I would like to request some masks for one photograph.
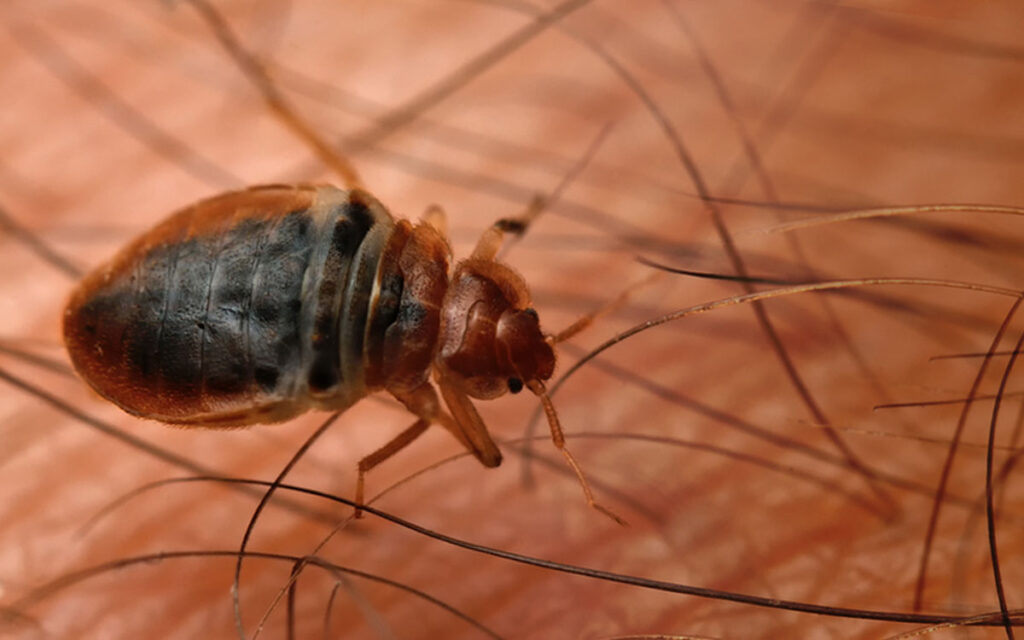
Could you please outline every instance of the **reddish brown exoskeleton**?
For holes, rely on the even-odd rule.
[[[394,219],[376,199],[362,189],[342,190],[330,186],[272,185],[219,195],[178,212],[142,236],[84,279],[73,293],[64,315],[64,338],[75,368],[96,391],[131,414],[174,424],[208,427],[233,427],[284,421],[310,409],[342,411],[372,392],[384,389],[405,405],[418,419],[389,443],[360,461],[356,500],[362,504],[364,474],[415,440],[432,423],[440,423],[487,468],[499,465],[502,457],[470,399],[492,399],[526,387],[542,399],[555,443],[579,477],[589,503],[599,509],[576,462],[568,451],[544,384],[555,368],[554,343],[576,332],[586,321],[555,337],[542,334],[524,279],[496,258],[505,232],[521,230],[521,220],[501,220],[485,232],[471,255],[449,271],[450,250],[437,214],[417,224]],[[450,414],[440,407],[435,383]]]

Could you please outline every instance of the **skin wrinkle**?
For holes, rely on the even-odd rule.
[[[146,482],[197,474],[271,480],[327,415],[315,412],[286,424],[235,430],[174,429],[125,415],[72,379],[39,364],[68,361],[59,343],[62,308],[74,281],[47,254],[89,270],[165,215],[236,184],[335,181],[305,145],[273,118],[193,10],[179,3],[115,0],[99,10],[83,0],[7,3],[0,11],[4,24],[32,24],[30,45],[0,29],[0,91],[11,98],[0,121],[0,202],[21,233],[0,228],[0,568],[0,638],[236,638],[230,594],[233,557],[167,560],[121,569],[66,590],[5,621],[3,608],[46,581],[106,561],[163,552],[236,548],[258,499],[239,490],[208,483],[172,484],[134,497],[81,534],[78,529],[104,506]],[[807,418],[746,306],[723,308],[639,333],[582,368],[552,398],[571,449],[602,502],[631,523],[622,528],[591,510],[546,435],[531,446],[545,458],[530,489],[520,484],[517,437],[539,402],[528,392],[476,404],[507,459],[498,469],[484,469],[468,455],[428,471],[383,497],[376,507],[453,537],[526,555],[618,573],[825,606],[909,612],[933,493],[962,404],[873,409],[878,404],[964,399],[1010,303],[1005,296],[905,285],[861,288],[828,299],[863,362],[846,352],[814,292],[765,301],[796,367],[835,428],[895,501],[899,515],[888,519],[854,501],[872,496]],[[730,263],[661,130],[613,71],[553,24],[416,117],[372,109],[406,104],[530,21],[500,2],[358,3],[294,0],[285,17],[279,4],[212,1],[245,47],[257,54],[289,103],[330,141],[350,139],[384,121],[402,125],[351,158],[364,184],[395,216],[415,220],[434,202],[446,211],[455,260],[466,257],[488,224],[526,211],[533,193],[551,193],[603,128],[611,125],[592,160],[503,258],[526,279],[544,331],[555,334],[662,265],[685,271],[728,275]],[[750,206],[765,197],[756,187],[714,194],[759,292],[807,279],[786,235],[798,239],[810,267],[832,280],[916,277],[1022,290],[1024,217],[942,209],[894,218],[784,227],[859,203],[1024,206],[1019,159],[1007,141],[1024,139],[1024,61],[991,52],[1014,49],[1024,11],[1010,0],[943,6],[917,0],[880,10],[877,3],[843,3],[829,19],[846,25],[812,84],[792,87],[826,13],[806,2],[674,0],[729,90],[737,119],[772,142],[760,157],[780,202],[810,206],[809,211]],[[369,518],[327,540],[317,557],[420,589],[509,638],[716,637],[887,637],[913,630],[913,625],[821,617],[615,585],[470,554]],[[567,15],[565,23],[614,54],[681,132],[708,185],[723,184],[743,153],[735,128],[663,0],[592,2]],[[929,563],[922,614],[999,612],[985,524],[985,448],[958,448]],[[332,575],[308,566],[295,581],[295,637],[480,638],[480,630],[406,592],[353,577],[339,589]],[[364,401],[342,414],[284,481],[352,498],[356,463],[412,423],[395,403]],[[641,291],[562,348],[550,388],[586,352],[643,321],[736,294],[739,284],[673,273]],[[290,506],[271,501],[255,525],[250,551],[300,556],[312,551],[350,510],[289,494]],[[1018,472],[994,474],[994,525],[1007,609],[1020,610],[1024,541],[1014,534],[1024,495]],[[461,449],[443,428],[435,428],[367,476],[367,497]],[[242,573],[240,600],[249,637],[292,573],[288,564],[249,558]],[[1020,411],[1018,366],[1008,379],[992,454],[998,469],[1019,452],[1011,422]],[[174,456],[147,453],[63,414],[15,378]],[[348,113],[303,94],[283,68],[362,99],[363,114]],[[994,395],[1023,325],[1013,320],[976,396]],[[978,404],[966,423],[963,442],[986,442],[992,404]],[[286,638],[286,593],[259,633],[260,638]],[[762,124],[772,104],[799,105],[785,118]],[[1006,638],[997,627],[964,632],[970,638]],[[202,159],[212,170],[195,169],[168,147]],[[574,437],[582,433],[635,433],[639,438]],[[73,60],[53,73],[44,60]],[[141,116],[117,120],[127,107]]]

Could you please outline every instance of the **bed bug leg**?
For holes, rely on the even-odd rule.
[[[466,397],[461,402],[449,399],[449,391],[442,384],[442,392],[455,417],[449,416],[441,410],[437,392],[429,382],[425,382],[411,392],[392,391],[392,395],[419,419],[379,449],[361,459],[357,468],[357,480],[355,500],[358,505],[363,505],[365,486],[365,474],[412,443],[434,423],[439,424],[449,432],[486,467],[497,467],[503,457],[488,433],[481,419]],[[362,510],[357,506],[355,513],[356,518],[362,517]],[[465,415],[467,406],[470,413]],[[450,393],[459,393],[453,389]]]
[[[403,449],[424,433],[432,421],[421,417],[414,423],[382,447],[361,459],[358,465],[358,470],[355,501],[357,505],[354,516],[361,519],[364,496],[365,478],[366,473]]]
[[[446,405],[452,413],[451,423],[444,425],[484,466],[490,468],[497,467],[502,462],[502,455],[491,437],[483,420],[476,410],[468,396],[451,383],[438,371],[435,376]]]
[[[543,211],[547,203],[545,197],[539,194],[534,197],[524,213],[516,217],[499,219],[482,234],[472,254],[472,259],[493,260],[502,248],[507,234],[515,236],[522,236],[536,217]]]
[[[602,513],[621,525],[626,526],[626,521],[621,518],[609,509],[596,502],[589,484],[585,477],[579,464],[566,446],[564,436],[557,413],[542,382],[538,380],[526,381],[526,386],[541,400],[547,419],[550,428],[552,440],[555,446],[562,454],[576,475],[588,504],[592,508]]]
[[[391,394],[419,419],[382,447],[361,459],[357,466],[356,504],[355,517],[359,519],[362,515],[361,507],[364,499],[365,475],[371,470],[403,449],[417,439],[437,418],[440,411],[437,395],[430,383],[426,382],[410,392],[393,390]]]
[[[431,204],[421,217],[421,221],[436,230],[442,238],[447,238],[447,216],[443,208],[435,204]]]
[[[631,291],[627,291],[609,304],[593,313],[583,317],[567,330],[553,336],[541,335],[536,312],[528,307],[529,297],[524,284],[518,284],[523,289],[518,305],[505,312],[496,324],[500,345],[510,354],[514,354],[514,369],[517,375],[509,379],[509,388],[513,393],[525,385],[541,400],[549,425],[553,442],[577,477],[588,505],[622,525],[626,524],[624,520],[596,501],[579,464],[567,447],[557,414],[542,380],[550,377],[554,366],[553,345],[585,329],[598,317],[618,307],[627,299]],[[499,253],[508,246],[507,236],[520,237],[548,204],[545,198],[537,195],[522,215],[512,218],[500,219],[482,234],[469,260],[465,262],[478,271],[478,277],[501,266],[497,260]],[[486,427],[459,385],[445,379],[445,371],[436,370],[435,377],[448,407],[467,437],[487,433]],[[515,281],[508,277],[506,284],[515,287]],[[493,263],[493,267],[484,267],[485,263]],[[488,397],[485,392],[475,397]]]

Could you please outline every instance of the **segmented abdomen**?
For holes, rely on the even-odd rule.
[[[131,413],[168,422],[226,426],[284,420],[311,407],[344,408],[364,395],[363,346],[369,304],[380,255],[394,226],[390,215],[370,195],[327,187],[273,186],[222,195],[179,212],[143,236],[86,279],[74,293],[65,315],[65,338],[76,367],[98,392]]]

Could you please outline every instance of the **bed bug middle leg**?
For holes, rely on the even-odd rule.
[[[357,483],[355,500],[358,505],[363,505],[365,486],[365,475],[371,470],[408,446],[424,433],[431,424],[438,423],[447,430],[486,467],[497,467],[501,461],[500,452],[483,425],[482,421],[470,404],[469,408],[476,417],[476,422],[453,418],[441,410],[437,392],[428,381],[411,392],[392,391],[393,396],[418,418],[414,423],[378,449],[360,460],[357,467]],[[357,506],[355,517],[362,517],[362,510]],[[452,402],[445,394],[445,399],[451,407]]]
[[[397,399],[414,415],[418,418],[414,423],[377,450],[362,458],[357,465],[357,479],[355,500],[356,504],[355,517],[359,519],[362,515],[361,507],[364,503],[365,477],[368,472],[396,454],[409,445],[425,432],[440,411],[436,393],[428,382],[410,392],[393,391],[392,395]]]
[[[360,460],[357,469],[358,473],[355,500],[357,505],[354,516],[361,519],[365,487],[365,474],[403,449],[423,434],[430,425],[430,419],[420,418],[383,446]]]
[[[432,204],[427,209],[421,218],[421,222],[428,225],[437,231],[441,237],[447,238],[447,216],[443,208],[436,204]]]

